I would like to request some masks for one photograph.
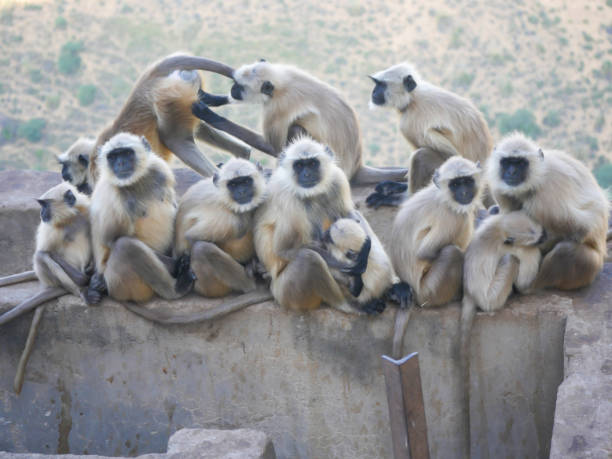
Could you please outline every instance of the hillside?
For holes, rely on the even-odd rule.
[[[188,0],[139,2],[132,0],[75,1],[23,1],[0,0],[0,38],[3,50],[0,57],[0,168],[57,169],[53,156],[64,150],[80,135],[96,135],[119,110],[136,78],[148,63],[174,51],[185,50],[237,66],[264,57],[270,61],[296,64],[340,89],[357,111],[362,128],[367,162],[378,165],[405,164],[410,149],[398,131],[396,115],[390,111],[369,111],[368,100],[372,85],[366,75],[403,60],[415,62],[424,78],[472,99],[483,111],[496,139],[518,122],[545,147],[564,148],[594,168],[612,158],[612,0],[581,2],[550,0],[544,2],[458,1],[398,1],[387,5],[346,0],[307,2],[284,0],[268,4],[251,0],[202,2]],[[258,129],[260,112],[256,106],[234,106],[222,110],[228,117]],[[231,83],[221,77],[211,75],[206,84],[212,91],[227,92]]]

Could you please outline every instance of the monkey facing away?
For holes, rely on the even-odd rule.
[[[520,209],[545,228],[549,241],[543,245],[543,257],[539,272],[534,282],[534,289],[552,287],[566,290],[579,288],[591,284],[602,268],[606,252],[606,240],[608,228],[609,203],[592,174],[583,164],[561,151],[543,151],[532,141],[519,133],[513,133],[501,140],[494,150],[487,166],[487,177],[491,190],[503,213]]]
[[[331,225],[337,219],[347,217],[352,213],[353,207],[348,180],[340,168],[334,164],[333,153],[326,147],[307,137],[297,139],[290,144],[279,158],[279,165],[272,175],[268,184],[268,198],[255,213],[254,243],[257,255],[271,276],[271,292],[279,304],[294,310],[308,310],[318,308],[323,302],[335,308],[348,312],[357,312],[347,302],[341,288],[334,279],[326,261],[320,253],[311,247]]]
[[[373,184],[385,180],[405,180],[407,170],[403,168],[388,168],[378,169],[363,165],[361,135],[356,114],[337,90],[300,69],[290,66],[261,61],[250,65],[243,66],[234,71],[233,76],[234,82],[229,97],[215,96],[203,93],[199,103],[194,104],[193,108],[195,115],[218,129],[225,130],[264,152],[277,156],[294,138],[306,134],[318,142],[328,145],[336,156],[339,165],[353,184]],[[263,136],[247,137],[242,133],[244,129],[217,115],[209,109],[208,105],[221,105],[231,102],[260,103],[263,109]]]
[[[470,241],[474,227],[474,214],[477,208],[481,189],[481,171],[480,166],[460,156],[454,156],[449,159],[434,173],[432,184],[418,192],[405,202],[396,216],[391,233],[392,261],[398,276],[413,288],[417,304],[423,307],[436,306],[449,302],[459,294],[462,283],[463,261],[463,251]]]
[[[14,385],[16,393],[20,393],[27,361],[31,352],[42,314],[44,302],[70,292],[80,297],[87,288],[89,277],[87,273],[92,254],[90,238],[89,213],[89,199],[70,184],[62,182],[44,193],[38,200],[41,207],[41,221],[36,232],[36,247],[33,259],[34,270],[44,289],[37,294],[0,316],[0,325],[5,323],[32,309],[37,308],[28,336],[25,349],[20,360]]]
[[[481,113],[469,100],[434,85],[422,79],[413,66],[407,63],[401,63],[376,73],[370,77],[375,84],[370,101],[370,107],[389,107],[397,110],[400,120],[400,129],[403,135],[417,150],[411,155],[409,171],[409,186],[412,194],[428,185],[435,170],[451,156],[456,155],[484,164],[491,152],[493,144],[487,125]]]
[[[102,292],[107,289],[110,296],[118,301],[129,300],[140,302],[147,301],[156,293],[164,299],[174,299],[182,296],[192,289],[194,277],[189,267],[188,257],[183,257],[176,261],[167,255],[172,245],[174,221],[176,208],[173,173],[166,162],[152,152],[146,139],[129,133],[119,133],[102,146],[98,158],[101,174],[92,195],[90,211],[93,249],[96,268],[96,273],[91,280],[88,293]],[[91,302],[96,302],[91,298],[87,299]]]
[[[460,342],[460,360],[463,388],[465,441],[466,457],[470,457],[471,434],[470,425],[470,355],[471,331],[477,307],[485,311],[492,312],[502,308],[514,287],[522,293],[528,290],[536,277],[541,257],[538,245],[546,240],[546,231],[522,211],[514,211],[506,214],[498,214],[487,218],[477,230],[465,253],[463,281],[464,294],[462,305]]]
[[[93,182],[91,180],[89,174],[89,165],[96,142],[95,139],[82,137],[75,142],[63,153],[57,156],[58,161],[62,167],[61,173],[63,180],[75,186],[79,192],[85,193],[87,195],[91,195]]]
[[[110,138],[121,132],[129,132],[146,138],[154,152],[165,160],[169,160],[172,153],[194,170],[205,176],[211,176],[216,169],[213,163],[199,150],[194,141],[194,136],[228,151],[237,156],[249,157],[250,149],[241,142],[236,141],[199,121],[191,112],[191,106],[197,99],[202,82],[197,69],[212,71],[231,77],[233,69],[208,59],[182,54],[175,54],[166,57],[148,67],[139,78],[117,118],[103,131],[99,134],[90,155],[90,180],[89,184],[92,188],[98,176],[97,152]]]
[[[220,170],[214,177],[200,181],[191,187],[181,199],[176,218],[175,251],[177,255],[189,254],[191,258],[191,266],[197,278],[194,287],[195,292],[208,297],[217,297],[226,295],[231,291],[249,292],[256,288],[255,280],[249,275],[243,265],[251,261],[255,255],[253,239],[253,214],[265,197],[265,180],[259,168],[247,160],[233,158],[223,165]]]

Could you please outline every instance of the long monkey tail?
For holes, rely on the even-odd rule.
[[[398,308],[396,314],[395,319],[394,332],[392,344],[392,357],[395,359],[400,359],[403,346],[403,341],[405,334],[409,321],[412,309],[412,307],[407,308]]]
[[[3,277],[0,277],[0,287],[6,286],[19,283],[30,281],[38,279],[34,271],[27,271],[20,273]]]
[[[239,296],[218,306],[206,310],[184,315],[177,315],[169,311],[156,311],[148,309],[130,302],[124,303],[125,307],[132,312],[154,322],[165,324],[187,324],[201,322],[216,319],[245,308],[251,305],[272,300],[274,296],[268,291],[253,291]]]
[[[61,287],[45,287],[44,289],[35,295],[24,301],[0,316],[0,325],[5,324],[12,320],[46,302],[69,293],[67,290]]]
[[[206,58],[181,54],[169,56],[163,59],[155,65],[151,71],[151,76],[164,76],[175,70],[202,70],[217,73],[225,76],[229,78],[233,78],[234,69],[228,65]]]
[[[461,386],[463,409],[463,422],[465,435],[464,440],[464,458],[469,459],[471,456],[471,439],[470,416],[470,355],[471,333],[476,311],[476,304],[469,296],[464,294],[462,306],[460,325],[460,346],[459,350],[461,378]]]

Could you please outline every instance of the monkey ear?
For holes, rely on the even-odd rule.
[[[374,76],[370,75],[367,76],[376,84],[380,83],[379,82],[379,80],[377,80]]]
[[[538,149],[538,154],[540,158],[540,159],[544,159],[544,154],[542,149],[540,149],[542,148]]]
[[[145,136],[141,136],[140,138],[144,146],[147,151],[151,151],[151,149],[152,149],[150,144],[146,138]]]
[[[87,167],[89,162],[89,160],[85,155],[81,154],[79,154],[78,159],[79,163],[85,167]]]
[[[513,245],[515,240],[515,238],[510,236],[505,239],[504,244],[509,245]]]
[[[214,185],[217,186],[218,186],[219,174],[216,172],[215,172],[212,179]]]
[[[64,194],[63,199],[66,204],[70,207],[73,207],[76,201],[76,197],[74,195],[71,190],[67,190]]]
[[[432,180],[436,187],[439,188],[440,188],[439,182],[439,178],[440,174],[438,169],[436,169],[433,175]]]
[[[274,90],[274,86],[269,80],[265,80],[267,81],[264,81],[261,87],[261,93],[265,94],[269,96],[272,96]]]
[[[329,155],[332,158],[334,158],[334,153],[331,148],[327,145],[325,145],[324,149],[325,153]]]
[[[403,86],[405,87],[406,91],[410,92],[414,90],[415,89],[417,85],[415,81],[412,76],[413,75],[407,75],[403,80]]]

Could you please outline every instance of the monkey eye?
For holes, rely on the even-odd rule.
[[[303,169],[304,165],[302,162],[298,162],[294,163],[294,165],[295,169],[299,170]]]
[[[355,260],[357,256],[357,253],[352,250],[348,250],[345,254],[346,257],[350,260]]]

